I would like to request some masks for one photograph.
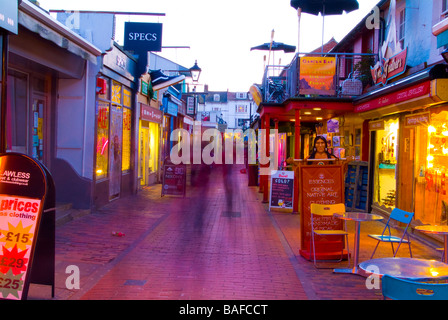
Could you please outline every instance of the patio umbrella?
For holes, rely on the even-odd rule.
[[[323,17],[322,38],[322,50],[323,52],[324,38],[324,21],[325,15],[338,15],[343,13],[344,11],[348,13],[349,12],[359,9],[359,4],[357,0],[291,0],[291,6],[298,10],[299,14],[299,24],[300,22],[300,16],[301,12],[317,15],[321,12]]]
[[[295,52],[296,48],[295,46],[289,45],[279,42],[272,41],[272,46],[271,47],[271,43],[265,43],[261,45],[256,46],[251,48],[251,52],[253,50],[261,50],[270,51],[268,50],[277,51],[283,51],[286,53],[288,53]]]
[[[354,0],[291,0],[291,6],[296,9],[301,8],[302,12],[317,15],[320,13],[323,15],[338,15],[343,13],[343,11],[350,12],[359,9],[358,1]]]

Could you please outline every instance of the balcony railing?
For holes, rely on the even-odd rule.
[[[297,54],[289,65],[285,66],[275,65],[271,65],[267,66],[263,77],[262,90],[264,102],[269,103],[282,103],[288,99],[296,97],[338,97],[342,98],[353,97],[361,95],[367,87],[373,85],[370,68],[374,66],[378,60],[378,54],[338,53],[326,53],[308,54]],[[301,70],[300,65],[301,57],[308,58],[329,58],[335,66],[328,77],[328,70],[325,78],[326,84],[322,86],[322,90],[318,89],[313,92],[311,90],[304,73],[300,74]],[[322,79],[319,67],[308,68],[308,73],[311,69],[311,77],[317,78],[318,83]]]

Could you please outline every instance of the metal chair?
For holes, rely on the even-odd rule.
[[[408,232],[407,231],[411,221],[415,213],[408,212],[397,208],[394,208],[391,214],[381,235],[377,235],[369,234],[368,236],[378,241],[376,246],[372,254],[370,259],[372,259],[375,253],[380,242],[387,242],[391,243],[393,255],[395,257],[402,243],[408,243],[409,246],[410,256],[412,258],[411,244]],[[397,221],[406,224],[406,226],[401,237],[391,235],[390,224],[393,221]],[[398,242],[398,246],[395,252],[393,244]],[[385,234],[387,229],[389,234]],[[406,235],[407,239],[403,239]]]
[[[318,216],[324,219],[332,218],[334,213],[341,213],[345,212],[345,206],[343,203],[330,205],[323,205],[312,203],[311,206],[311,236],[312,240],[310,246],[312,245],[312,252],[314,260],[314,267],[318,268],[316,261],[315,240],[315,236],[345,236],[346,239],[347,251],[349,250],[348,235],[346,224],[346,221],[344,221],[344,230],[335,230],[319,229],[314,227],[314,216]],[[341,259],[337,260],[331,260],[334,261],[339,262],[343,260],[344,251],[344,247],[342,245],[341,254]],[[348,253],[348,263],[350,266],[350,256]]]
[[[381,279],[382,285],[382,292],[384,299],[389,298],[395,300],[448,300],[448,283],[427,283],[407,280],[394,277],[387,275],[383,275]]]

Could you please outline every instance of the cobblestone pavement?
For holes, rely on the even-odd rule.
[[[56,242],[56,279],[55,300],[260,300],[382,300],[381,290],[367,290],[365,277],[347,274],[334,274],[331,269],[317,269],[300,255],[300,215],[275,211],[269,212],[267,205],[262,203],[262,196],[257,187],[247,187],[247,174],[240,173],[240,168],[234,167],[231,181],[223,178],[221,168],[213,168],[207,187],[188,187],[186,198],[167,196],[161,197],[161,185],[146,187],[136,195],[125,197],[87,215],[57,227]],[[381,231],[384,225],[380,222],[362,223],[361,230],[360,262],[369,258],[375,244],[366,234]],[[414,257],[429,259],[440,259],[440,253],[415,239],[412,245]],[[66,273],[67,267],[72,265],[78,267],[80,272],[80,288],[68,289],[66,283],[70,273]],[[31,285],[29,299],[51,299],[49,287]],[[375,256],[391,256],[390,246],[382,244]],[[403,245],[398,256],[410,256],[407,247]],[[112,236],[113,231],[125,233],[123,237]],[[349,223],[352,245],[354,224]],[[225,192],[230,183],[232,191],[231,196]]]

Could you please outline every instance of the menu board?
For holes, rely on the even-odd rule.
[[[186,188],[186,165],[175,165],[167,161],[164,165],[163,173],[162,192],[162,196],[167,195],[172,195],[185,196]]]
[[[343,165],[301,165],[299,169],[300,173],[300,178],[301,222],[301,247],[300,254],[308,259],[312,259],[312,251],[310,251],[311,237],[311,214],[310,207],[312,203],[323,204],[331,204],[344,203],[343,172]],[[316,255],[317,259],[333,259],[333,254],[340,254],[343,242],[340,236],[320,236],[315,238]],[[321,219],[318,218],[313,220],[315,228],[326,230],[342,229],[343,225],[341,220],[337,218],[330,218],[326,217]]]
[[[275,208],[292,209],[293,207],[294,176],[294,171],[273,171],[271,175],[271,182],[269,206],[271,208]]]
[[[0,154],[0,245],[1,249],[0,256],[0,298],[6,299],[19,300],[27,297],[30,275],[40,222],[47,191],[47,181],[45,171],[36,161],[25,155],[14,153]]]

